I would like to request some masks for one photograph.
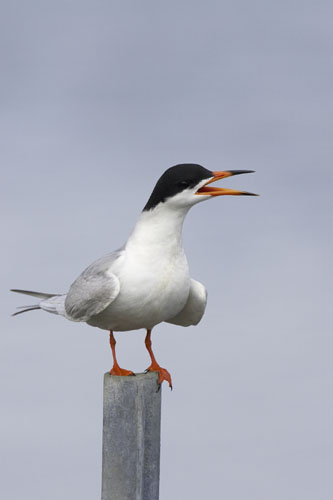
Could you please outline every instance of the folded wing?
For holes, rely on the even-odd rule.
[[[65,310],[68,317],[74,321],[87,321],[92,317],[102,312],[105,308],[109,306],[119,293],[120,289],[119,279],[110,270],[115,260],[120,256],[121,252],[117,252],[102,258],[95,262],[84,271],[71,286],[65,300]]]
[[[178,325],[183,326],[189,326],[198,324],[202,318],[206,307],[207,299],[207,291],[205,287],[199,282],[195,280],[191,279],[190,289],[189,296],[187,302],[182,310],[173,318],[167,321],[169,323]]]

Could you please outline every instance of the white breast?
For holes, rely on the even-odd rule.
[[[151,328],[157,324],[174,316],[183,308],[188,298],[190,282],[188,267],[185,255],[172,260],[166,259],[145,259],[140,261],[129,256],[125,260],[123,267],[118,274],[121,286],[119,295],[106,311],[111,321],[114,330],[128,330],[142,328]]]
[[[124,331],[144,328],[148,329],[163,321],[175,317],[184,307],[188,299],[190,287],[190,278],[187,260],[181,244],[181,229],[182,221],[176,220],[172,228],[169,216],[165,225],[160,213],[157,221],[149,215],[143,214],[127,243],[123,255],[112,265],[112,271],[118,278],[120,282],[120,292],[116,299],[101,313],[88,323],[101,328],[117,331]]]

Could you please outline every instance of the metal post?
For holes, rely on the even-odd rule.
[[[103,433],[102,491],[102,500],[159,500],[160,438],[161,406],[161,390],[157,392],[158,386],[158,373],[139,374],[135,376],[118,377],[105,373],[104,378]]]

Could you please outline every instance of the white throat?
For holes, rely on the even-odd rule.
[[[142,212],[131,235],[128,240],[126,245],[126,249],[132,249],[136,248],[142,250],[148,247],[151,252],[154,248],[158,251],[171,251],[182,250],[182,230],[185,217],[190,207],[174,207],[170,206],[166,203],[161,203],[151,210]]]

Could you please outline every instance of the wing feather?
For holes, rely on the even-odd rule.
[[[120,289],[120,285],[118,277],[114,274],[110,270],[115,260],[121,255],[121,250],[100,259],[87,268],[74,282],[71,286],[65,300],[65,311],[71,320],[86,322],[92,317],[102,312],[105,308],[109,306],[119,293]]]
[[[191,279],[190,289],[189,296],[187,302],[182,310],[173,318],[167,321],[169,323],[179,325],[184,327],[198,324],[202,318],[205,311],[206,306],[207,302],[207,291],[204,285],[199,282],[195,280]]]

